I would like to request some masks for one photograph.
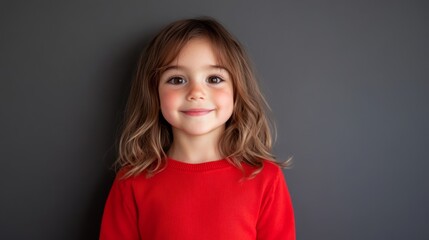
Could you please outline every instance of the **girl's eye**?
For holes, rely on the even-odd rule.
[[[167,81],[169,84],[178,85],[186,83],[186,80],[184,78],[180,77],[173,77],[171,78]]]
[[[223,79],[217,76],[213,76],[209,77],[207,81],[208,81],[208,83],[214,84],[218,84],[224,81]]]

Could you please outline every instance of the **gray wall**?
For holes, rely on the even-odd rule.
[[[167,23],[178,18],[206,15],[216,17],[242,41],[253,60],[278,126],[278,140],[274,150],[279,159],[294,155],[295,167],[285,172],[295,207],[298,239],[306,240],[317,239],[426,239],[429,235],[429,173],[429,46],[429,6],[427,1],[290,1],[201,1],[197,0],[175,1],[82,1],[26,1],[2,2],[0,10],[0,86],[1,126],[0,223],[0,239],[97,239],[104,202],[114,175],[109,169],[115,157],[114,143],[138,54],[154,33]]]

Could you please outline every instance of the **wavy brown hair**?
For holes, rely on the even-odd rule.
[[[281,166],[288,166],[288,161],[281,163],[275,161],[272,152],[272,134],[270,126],[274,126],[266,116],[269,108],[259,88],[249,60],[241,45],[222,25],[212,18],[197,18],[176,21],[167,26],[157,34],[140,56],[137,69],[132,83],[129,97],[126,106],[124,120],[119,141],[118,157],[115,163],[118,168],[127,167],[125,177],[134,176],[144,172],[150,176],[164,169],[167,157],[166,153],[173,141],[172,129],[161,113],[158,93],[159,81],[160,76],[167,65],[176,58],[183,46],[192,38],[203,37],[209,39],[221,65],[227,69],[233,80],[234,98],[234,110],[232,115],[225,125],[225,130],[219,142],[219,148],[221,155],[238,168],[243,170],[242,163],[246,163],[256,168],[250,175],[254,176],[262,170],[264,159],[275,162]]]

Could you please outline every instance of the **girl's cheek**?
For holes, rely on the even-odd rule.
[[[173,91],[162,91],[160,92],[160,96],[161,106],[162,106],[166,108],[171,108],[173,107],[177,104],[179,99],[178,98],[179,94],[177,92]]]
[[[226,89],[216,93],[217,95],[216,100],[217,98],[217,103],[230,111],[234,110],[233,109],[234,103],[233,94],[232,90],[228,89]]]

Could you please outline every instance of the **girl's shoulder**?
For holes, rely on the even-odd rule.
[[[121,168],[117,171],[116,176],[116,178],[119,179],[126,179],[125,177],[127,174],[131,169],[131,167],[127,166]]]
[[[261,174],[270,179],[274,181],[278,180],[279,178],[283,178],[283,172],[280,166],[275,162],[268,160],[264,160],[263,163],[263,168],[260,174]]]
[[[262,169],[260,173],[258,174],[266,175],[270,176],[277,175],[280,173],[282,173],[282,171],[279,165],[275,162],[271,160],[265,160],[265,158],[262,162]]]
[[[284,178],[283,177],[283,172],[281,168],[277,163],[270,160],[263,160],[262,163],[263,164],[262,168],[260,172],[256,174],[255,178],[262,180],[274,181],[280,177]],[[258,169],[256,168],[248,165],[246,171],[248,173],[250,173]]]
[[[263,160],[263,170],[264,168],[266,172],[270,174],[279,174],[277,173],[282,172],[280,167],[277,163],[270,160]]]
[[[115,179],[114,181],[118,183],[119,184],[124,185],[131,184],[137,180],[141,178],[145,178],[145,176],[143,173],[136,175],[138,176],[128,175],[128,174],[131,169],[131,167],[129,166],[125,166],[118,170],[116,174]]]

